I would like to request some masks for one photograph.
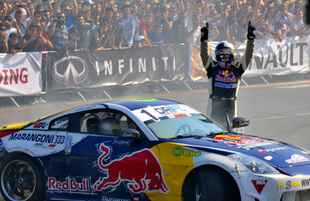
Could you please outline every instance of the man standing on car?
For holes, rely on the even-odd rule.
[[[236,116],[237,110],[237,96],[242,74],[243,74],[249,65],[251,61],[253,55],[255,38],[255,29],[249,21],[245,54],[238,60],[235,59],[235,49],[233,45],[228,42],[222,42],[217,45],[215,50],[216,60],[213,60],[209,53],[208,36],[209,30],[208,23],[206,23],[206,26],[201,29],[201,56],[203,64],[207,72],[207,75],[210,80],[209,87],[209,100],[207,112],[211,118],[225,127],[227,126],[225,114],[227,114],[230,120]]]

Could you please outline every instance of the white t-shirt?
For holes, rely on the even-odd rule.
[[[9,39],[9,35],[12,33],[17,33],[17,29],[15,28],[11,28],[13,29],[6,29],[6,31],[5,29],[6,37],[7,42]]]

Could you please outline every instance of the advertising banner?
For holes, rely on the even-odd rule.
[[[69,89],[90,88],[94,87],[111,86],[116,85],[121,86],[137,84],[141,84],[147,82],[154,82],[182,80],[184,78],[185,46],[168,46],[159,46],[151,48],[143,48],[133,49],[97,51],[79,52],[69,52],[70,56],[67,57],[56,53],[50,53],[47,55],[48,67],[48,90]]]
[[[253,59],[245,73],[243,75],[244,77],[248,77],[266,75],[286,75],[296,73],[300,73],[309,72],[310,45],[310,36],[306,36],[302,38],[294,37],[288,37],[281,42],[274,39],[262,40],[264,39],[255,40],[255,45]],[[237,43],[236,58],[240,58],[244,54],[245,50],[245,43]],[[215,58],[214,51],[216,46],[219,42],[210,42],[210,52],[214,60]],[[202,61],[200,60],[200,65],[202,65]],[[191,72],[195,72],[195,68],[194,70]],[[195,78],[193,75],[193,81]]]
[[[30,53],[8,54],[0,54],[0,97],[20,96],[40,94],[42,90],[41,73],[41,68],[42,54],[39,52],[32,52]]]

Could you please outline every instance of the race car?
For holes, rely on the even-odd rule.
[[[53,200],[92,200],[123,201],[182,201],[210,201],[301,201],[310,199],[310,153],[304,149],[274,140],[233,132],[231,128],[236,128],[250,124],[245,118],[234,118],[226,130],[200,112],[182,103],[169,100],[150,98],[104,102],[82,106],[46,116],[30,122],[1,126],[0,131],[0,148],[1,166],[0,171],[1,193],[5,200],[26,200],[30,201]]]

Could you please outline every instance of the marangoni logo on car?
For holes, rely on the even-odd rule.
[[[108,164],[104,164],[104,160],[110,152],[110,148],[106,146],[102,143],[100,146],[100,150],[102,153],[98,159],[98,166],[103,170],[107,171],[107,177],[105,177],[98,179],[94,186],[94,190],[100,191],[109,187],[115,187],[119,186],[121,182],[128,182],[127,187],[134,193],[138,193],[148,191],[161,191],[165,194],[169,192],[169,189],[164,181],[161,167],[155,155],[148,149],[144,149],[140,151],[134,152],[130,155],[125,156],[119,159],[113,161]]]

